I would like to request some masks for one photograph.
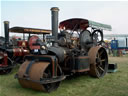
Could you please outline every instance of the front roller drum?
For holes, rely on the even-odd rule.
[[[52,70],[50,68],[50,63],[48,62],[37,62],[33,63],[29,71],[29,74],[26,74],[26,69],[27,69],[29,65],[32,61],[30,61],[26,60],[21,66],[19,70],[17,76],[18,74],[18,80],[22,87],[27,88],[29,88],[40,91],[49,92],[53,90],[57,89],[60,83],[59,81],[57,82],[55,82],[43,84],[40,83],[41,79],[46,79],[44,78],[48,79],[46,78],[52,78],[52,72],[51,72]],[[24,78],[28,78],[29,79],[24,79]]]

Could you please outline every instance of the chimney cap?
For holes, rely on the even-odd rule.
[[[52,6],[51,11],[59,11],[59,8],[57,7],[53,7]]]
[[[9,24],[9,21],[4,21],[5,24]]]

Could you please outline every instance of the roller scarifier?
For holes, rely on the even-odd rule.
[[[102,46],[103,40],[103,30],[111,30],[111,26],[109,25],[99,23],[87,20],[88,19],[74,18],[70,19],[60,22],[59,26],[60,32],[59,34],[58,31],[58,13],[59,9],[57,7],[53,7],[52,9],[51,7],[52,19],[52,36],[47,36],[47,41],[52,43],[51,47],[47,47],[47,45],[41,45],[42,49],[37,50],[33,52],[33,54],[25,56],[25,61],[20,67],[18,72],[15,76],[18,80],[22,87],[29,88],[30,88],[41,91],[50,92],[53,90],[57,89],[61,81],[72,74],[87,72],[92,76],[98,78],[102,77],[106,74],[108,67],[108,57],[106,51]],[[91,31],[88,30],[91,29]]]

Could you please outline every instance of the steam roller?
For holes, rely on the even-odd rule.
[[[26,55],[25,58],[25,62],[21,65],[19,70],[17,74],[15,76],[18,80],[21,86],[25,88],[29,88],[40,91],[49,92],[56,90],[59,86],[61,81],[65,79],[68,75],[69,76],[79,73],[89,73],[89,75],[94,77],[99,78],[103,77],[107,72],[108,68],[108,57],[107,53],[105,49],[102,45],[103,41],[103,30],[111,30],[111,26],[106,24],[103,24],[92,21],[90,21],[86,19],[74,18],[63,21],[59,23],[60,34],[58,31],[58,13],[59,9],[57,7],[53,7],[51,10],[52,14],[52,35],[50,35],[46,38],[47,44],[49,43],[53,45],[49,46],[48,46],[43,43],[44,42],[36,42],[35,46],[40,46],[40,49],[35,48],[37,47],[31,48],[32,54],[30,55]],[[86,28],[91,28],[91,32]]]

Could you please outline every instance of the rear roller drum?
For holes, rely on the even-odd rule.
[[[89,51],[89,55],[88,53],[90,60],[90,69],[89,73],[91,76],[99,78],[104,76],[106,73],[108,69],[108,58],[106,50],[102,47],[96,46],[98,47],[92,47]]]

